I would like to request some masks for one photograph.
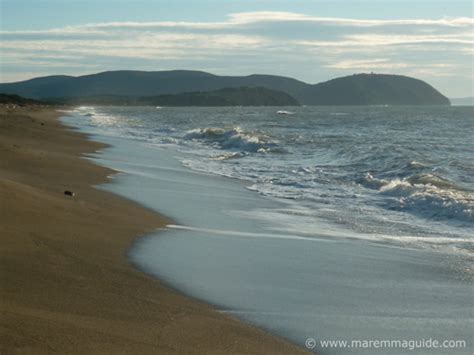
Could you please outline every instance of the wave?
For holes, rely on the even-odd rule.
[[[328,114],[331,116],[347,116],[350,114],[347,112],[332,112]]]
[[[201,141],[207,144],[209,144],[219,149],[230,150],[235,150],[253,153],[267,153],[271,152],[276,153],[281,153],[285,151],[278,146],[277,142],[273,141],[267,136],[250,132],[245,132],[238,127],[226,130],[221,128],[214,128],[210,127],[206,128],[194,129],[187,132],[183,138],[186,140]]]
[[[446,179],[433,174],[424,174],[414,175],[400,179],[396,178],[387,180],[375,178],[371,174],[367,174],[362,180],[362,185],[378,190],[381,194],[396,198],[391,200],[388,206],[391,209],[400,210],[420,214],[426,217],[438,220],[458,220],[468,222],[474,222],[474,194],[467,190]]]
[[[288,204],[288,207],[273,209],[259,209],[248,211],[243,211],[233,212],[236,216],[261,220],[266,222],[267,230],[277,234],[290,234],[303,237],[322,239],[326,238],[332,241],[336,241],[339,239],[355,239],[384,244],[385,246],[419,248],[428,248],[433,250],[466,255],[464,256],[474,257],[474,244],[470,235],[459,235],[447,233],[420,233],[404,231],[400,231],[397,233],[390,233],[386,230],[361,230],[355,229],[350,225],[335,225],[330,223],[326,223],[327,218],[319,213],[321,209],[317,212],[309,208],[305,208],[298,204]],[[335,210],[329,208],[325,210],[329,213],[339,213]]]
[[[96,112],[94,107],[92,106],[81,106],[76,108],[71,112],[77,112],[83,116],[92,117]]]
[[[296,116],[307,117],[300,112],[293,116],[275,118],[275,109],[266,113],[250,111],[238,112],[203,110],[195,121],[195,111],[172,110],[158,115],[154,108],[141,109],[85,107],[76,110],[78,117],[92,112],[91,117],[79,117],[78,124],[107,136],[118,136],[147,142],[165,149],[175,150],[183,165],[193,170],[243,180],[247,189],[280,202],[302,206],[308,209],[309,216],[279,214],[272,223],[280,221],[298,235],[306,231],[313,237],[315,227],[322,235],[325,229],[384,241],[401,238],[400,243],[423,247],[432,245],[474,251],[470,240],[474,226],[474,189],[471,177],[474,170],[470,158],[470,144],[440,137],[434,142],[406,131],[400,138],[385,134],[385,126],[371,125],[367,126],[371,131],[366,141],[361,141],[360,125],[351,124],[353,113],[347,113],[352,118],[333,122],[327,116],[346,116],[345,112],[310,111],[309,120],[294,120]],[[431,153],[431,144],[443,144],[442,156]],[[464,152],[458,152],[461,143],[466,147]]]
[[[162,140],[160,142],[164,144],[179,144],[179,141],[176,139],[172,137],[166,136],[160,139]]]
[[[410,161],[405,168],[414,170],[419,169],[424,169],[429,168],[429,166],[421,162],[415,161]]]
[[[226,153],[213,157],[214,160],[228,160],[240,158],[248,155],[248,153],[242,152],[226,152]]]

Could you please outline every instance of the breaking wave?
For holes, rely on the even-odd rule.
[[[268,136],[244,131],[238,127],[226,130],[221,128],[214,128],[210,127],[190,130],[184,136],[185,140],[199,141],[219,149],[255,153],[267,153],[271,152],[276,153],[283,152],[276,142],[271,140]]]
[[[473,123],[471,111],[434,108],[426,109],[398,108],[383,110],[360,108],[299,108],[293,116],[276,116],[274,108],[232,108],[167,109],[157,114],[156,108],[106,108],[80,107],[80,124],[108,136],[128,137],[176,151],[178,159],[186,166],[197,171],[245,180],[247,188],[271,199],[307,210],[308,216],[279,213],[270,223],[282,223],[282,228],[312,234],[326,230],[334,230],[333,236],[350,234],[362,238],[387,241],[391,240],[417,247],[443,246],[453,250],[474,255],[472,239],[474,228],[474,167],[472,138],[469,134]]]
[[[383,179],[378,179],[367,173],[363,180],[363,185],[377,190],[382,194],[387,196],[394,197],[388,207],[391,209],[395,209],[422,215],[422,216],[439,220],[450,220],[455,219],[461,221],[470,222],[474,221],[474,194],[471,192],[458,186],[454,183],[448,180],[433,174],[422,174],[410,176],[405,178]]]

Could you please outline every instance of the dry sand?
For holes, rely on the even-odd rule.
[[[105,181],[112,171],[80,158],[83,154],[95,151],[104,146],[87,140],[83,135],[66,128],[57,121],[58,113],[50,109],[34,107],[9,109],[4,106],[0,108],[0,312],[0,351],[2,355],[13,353],[154,353],[303,353],[304,350],[253,327],[216,312],[209,306],[181,295],[132,267],[124,255],[135,238],[166,224],[166,220],[157,214],[122,198],[91,187]],[[75,191],[75,197],[64,196],[64,190]]]

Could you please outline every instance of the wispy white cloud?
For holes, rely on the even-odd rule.
[[[107,39],[69,40],[54,39],[32,40],[13,40],[0,42],[0,48],[11,52],[17,50],[34,52],[39,51],[54,51],[56,57],[60,52],[65,60],[73,54],[81,54],[93,56],[100,56],[140,58],[146,58],[155,59],[159,56],[169,58],[189,55],[191,53],[201,52],[211,54],[209,51],[230,50],[247,50],[260,47],[267,41],[259,36],[250,36],[231,34],[225,34],[221,35],[211,34],[206,35],[189,33],[182,34],[174,33],[154,33],[146,32],[123,38],[119,36]],[[38,57],[44,58],[44,54]]]
[[[124,67],[142,69],[172,68],[181,67],[201,69],[209,66],[222,73],[262,72],[291,75],[298,71],[310,72],[315,80],[347,73],[351,71],[381,71],[403,73],[417,73],[428,78],[439,76],[460,75],[461,71],[472,70],[474,19],[466,17],[434,19],[410,19],[388,20],[318,17],[300,13],[288,12],[258,11],[231,14],[222,21],[206,22],[182,22],[177,21],[93,23],[42,30],[14,31],[0,31],[0,74],[4,77],[6,72],[35,72],[32,68],[56,67],[59,72],[69,65],[71,69],[91,65],[104,70]]]
[[[228,29],[257,23],[280,22],[301,22],[312,23],[316,25],[346,26],[353,27],[376,27],[399,26],[410,26],[467,27],[474,26],[474,19],[469,17],[448,18],[436,19],[411,19],[389,20],[359,19],[324,17],[310,16],[305,14],[290,12],[262,11],[255,12],[246,12],[230,14],[226,21],[206,22],[166,21],[142,22],[127,21],[119,22],[94,23],[43,30],[11,31],[0,31],[0,35],[24,35],[47,34],[65,35],[80,34],[107,34],[107,31],[112,29],[128,29],[145,30],[178,28],[191,30],[196,29],[210,30],[211,29]]]
[[[307,46],[323,47],[328,46],[333,47],[368,46],[386,46],[397,45],[420,44],[458,44],[469,45],[474,44],[474,35],[471,33],[463,33],[465,32],[453,35],[445,35],[441,34],[433,35],[413,34],[415,35],[392,34],[367,34],[345,35],[339,40],[324,41],[318,40],[304,40],[294,42],[300,45]]]
[[[322,17],[316,17],[298,13],[285,12],[261,11],[259,12],[250,12],[231,14],[230,19],[226,24],[230,24],[239,25],[266,21],[271,22],[310,22],[322,24],[369,27],[380,26],[390,26],[423,25],[446,26],[451,26],[460,27],[474,25],[474,19],[468,17],[454,18],[445,18],[436,20],[428,19],[414,19],[392,20],[379,20],[357,19]]]
[[[431,43],[441,43],[464,44],[474,44],[474,37],[472,33],[467,33],[463,32],[453,35],[446,35],[442,34],[430,35],[419,34],[409,35],[387,34],[363,34],[346,36],[349,41],[353,41],[354,44],[373,45],[379,46],[382,45],[416,44]]]

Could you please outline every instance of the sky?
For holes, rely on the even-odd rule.
[[[474,96],[474,26],[472,1],[384,0],[205,0],[198,1],[183,0],[0,0],[0,82],[9,82],[49,75],[81,75],[110,70],[161,70],[184,69],[201,70],[221,75],[274,74],[293,77],[311,84],[342,76],[365,72],[400,74],[415,77],[426,81],[449,97]]]

